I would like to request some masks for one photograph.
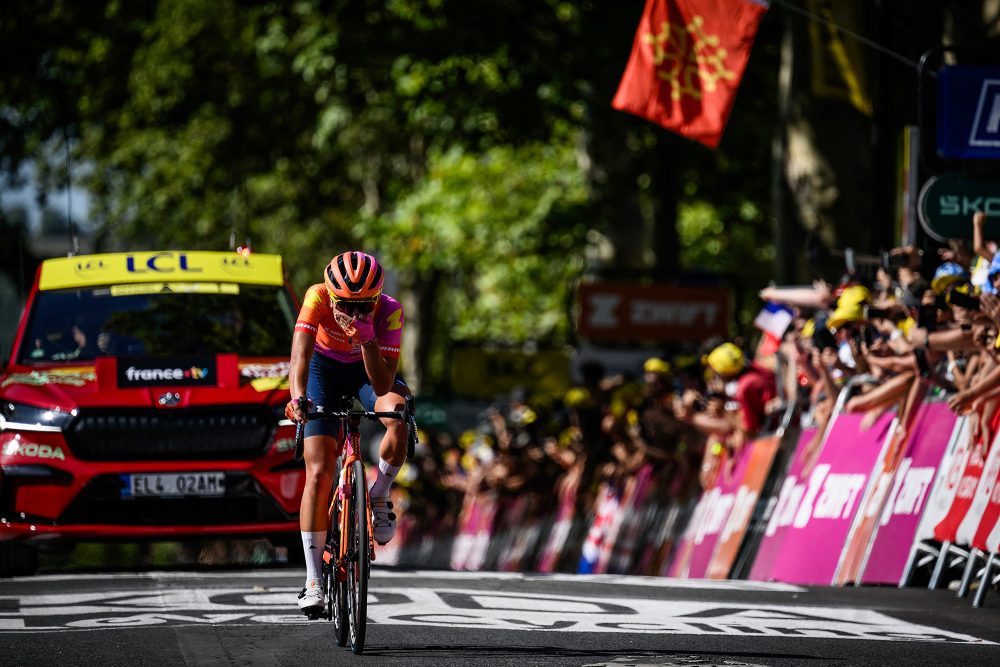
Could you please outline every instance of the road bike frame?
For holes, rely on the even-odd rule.
[[[331,491],[328,513],[328,536],[323,556],[323,570],[327,599],[326,618],[333,621],[338,646],[346,646],[349,633],[352,652],[363,653],[367,620],[367,583],[370,576],[370,564],[375,558],[374,540],[372,532],[371,511],[364,466],[359,450],[360,420],[400,419],[408,425],[407,456],[413,456],[417,440],[417,432],[413,397],[407,395],[403,411],[372,411],[352,409],[355,398],[346,395],[342,400],[343,409],[331,412],[322,410],[308,411],[308,400],[303,397],[298,399],[300,409],[306,420],[325,419],[340,421],[340,437],[343,444],[338,481]],[[304,443],[304,422],[297,422],[294,459],[302,459]]]

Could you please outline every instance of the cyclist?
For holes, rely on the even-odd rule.
[[[294,329],[289,372],[291,400],[284,409],[287,417],[298,422],[303,418],[296,400],[305,395],[313,406],[332,410],[341,409],[337,402],[341,396],[356,395],[367,410],[386,411],[402,410],[410,391],[397,371],[404,312],[398,301],[381,292],[384,280],[383,269],[372,255],[352,250],[335,256],[326,268],[323,283],[311,286],[307,291]],[[334,480],[338,452],[337,421],[315,419],[305,424],[304,442],[305,482],[300,509],[300,527],[306,565],[306,582],[297,602],[307,616],[325,603],[321,580],[321,561],[327,533],[327,502]],[[386,431],[380,445],[377,478],[370,489],[373,540],[383,545],[393,538],[396,520],[389,497],[390,486],[405,460],[407,445],[407,425],[398,419],[383,419]]]

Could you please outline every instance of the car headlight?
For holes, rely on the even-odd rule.
[[[64,411],[59,408],[44,408],[3,400],[0,404],[0,429],[18,429],[23,430],[50,431],[61,430],[76,414],[77,410]]]

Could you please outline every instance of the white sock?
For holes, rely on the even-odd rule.
[[[321,580],[322,576],[321,571],[322,556],[325,545],[327,531],[300,531],[305,558],[306,570],[306,578],[307,584],[310,579]]]
[[[387,497],[392,484],[395,478],[402,466],[395,466],[380,458],[378,466],[378,475],[370,490],[370,497],[374,498],[383,499]]]

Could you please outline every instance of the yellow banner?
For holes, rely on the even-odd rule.
[[[812,60],[812,93],[819,97],[837,98],[848,102],[864,115],[872,116],[872,103],[869,95],[865,69],[865,60],[861,47],[856,40],[846,37],[831,24],[823,24],[813,19],[809,24]],[[865,4],[859,0],[808,0],[808,7],[813,14],[824,17],[853,32],[863,32],[862,21]]]
[[[456,348],[451,355],[452,389],[456,394],[465,397],[496,398],[518,388],[528,389],[532,394],[561,397],[571,385],[570,354],[562,350],[541,350],[531,353],[513,349]]]
[[[112,253],[50,259],[42,263],[39,289],[44,290],[119,284],[192,282],[205,283],[213,282],[270,285],[282,285],[284,280],[281,256],[255,253],[245,257],[233,252],[185,251],[161,251],[157,252]]]

